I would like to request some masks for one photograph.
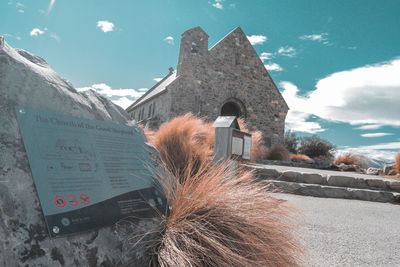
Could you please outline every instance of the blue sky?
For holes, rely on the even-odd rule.
[[[146,1],[54,0],[16,1],[0,0],[0,32],[11,46],[25,49],[46,59],[56,72],[68,80],[77,88],[94,88],[124,107],[156,83],[155,79],[163,77],[171,66],[176,68],[179,51],[180,35],[189,28],[200,26],[208,33],[210,47],[239,25],[246,34],[291,108],[287,118],[287,129],[291,129],[301,135],[317,134],[333,143],[340,149],[356,149],[363,152],[390,157],[400,148],[400,0],[373,1],[367,0],[275,0],[150,0]]]

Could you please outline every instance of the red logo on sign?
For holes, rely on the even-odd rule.
[[[79,202],[78,198],[74,195],[69,195],[68,198],[68,203],[72,206],[76,206],[80,203]]]
[[[60,196],[56,196],[54,199],[54,201],[55,205],[59,208],[64,208],[66,205],[66,201],[64,197]]]
[[[86,194],[81,194],[80,197],[81,202],[83,205],[87,205],[90,204],[90,199],[88,195]]]

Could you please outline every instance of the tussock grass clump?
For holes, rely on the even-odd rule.
[[[298,159],[302,161],[311,161],[312,159],[306,155],[302,154],[291,154],[290,157],[290,159]]]
[[[162,160],[166,165],[167,168],[173,175],[181,177],[191,163],[191,171],[195,172],[201,165],[211,160],[213,152],[213,138],[215,137],[210,135],[210,125],[206,123],[201,119],[195,118],[192,114],[188,113],[188,114],[173,119],[167,123],[162,124],[161,127],[150,136],[149,141],[156,147],[160,154]]]
[[[285,201],[273,198],[267,189],[268,185],[256,179],[252,171],[233,168],[232,161],[212,164],[212,150],[214,139],[214,129],[210,124],[194,117],[189,113],[162,125],[158,131],[154,132],[149,140],[158,149],[165,164],[165,171],[160,174],[157,180],[168,201],[168,212],[159,212],[159,229],[146,233],[136,245],[145,244],[146,252],[141,265],[169,267],[238,266],[299,266],[303,249],[297,237],[298,223],[298,212]],[[253,133],[253,146],[261,142],[261,136]]]
[[[289,161],[290,159],[290,154],[288,150],[283,146],[275,146],[268,150],[267,154],[266,159],[270,160],[274,160]]]
[[[342,163],[348,165],[355,165],[362,166],[362,156],[355,154],[349,153],[347,153],[343,155],[338,157],[334,162],[335,165],[339,165]]]
[[[148,255],[152,255],[152,266],[174,267],[181,266],[299,266],[299,257],[302,253],[302,249],[296,237],[295,231],[298,225],[294,219],[295,210],[284,201],[271,197],[267,191],[266,185],[255,181],[252,172],[243,170],[234,170],[228,163],[215,165],[207,164],[202,165],[195,172],[190,170],[194,164],[190,164],[181,177],[176,178],[171,175],[161,177],[160,182],[165,190],[170,208],[169,215],[164,217],[157,245],[149,247]]]
[[[396,173],[400,175],[400,151],[399,151],[396,157],[396,162],[394,168],[396,172]]]
[[[168,122],[162,124],[158,130],[154,131],[143,129],[148,141],[154,145],[160,153],[163,161],[169,166],[169,171],[175,174],[180,173],[186,168],[189,158],[194,157],[198,163],[212,160],[214,146],[215,130],[212,126],[213,123],[207,123],[204,119],[195,117],[190,113],[177,117]],[[251,161],[255,161],[258,159],[265,158],[268,149],[262,143],[263,137],[261,131],[253,131],[249,130],[244,120],[239,117],[238,121],[241,131],[252,134],[252,150]]]

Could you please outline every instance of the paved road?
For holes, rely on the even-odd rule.
[[[304,266],[400,266],[400,205],[354,200],[319,198],[287,194],[275,194],[275,196],[289,201],[303,211],[304,219],[304,229],[303,238],[308,250],[308,256]]]

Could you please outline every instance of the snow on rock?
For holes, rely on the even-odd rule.
[[[0,266],[114,266],[120,264],[120,260],[126,259],[124,242],[124,238],[119,236],[113,227],[104,228],[99,230],[63,238],[49,239],[33,182],[27,157],[20,133],[14,110],[16,105],[92,119],[113,121],[121,123],[128,123],[128,116],[124,110],[93,91],[80,93],[66,80],[60,77],[48,64],[45,60],[26,51],[12,48],[0,36],[0,240]],[[142,223],[143,228],[150,227],[146,223]]]

